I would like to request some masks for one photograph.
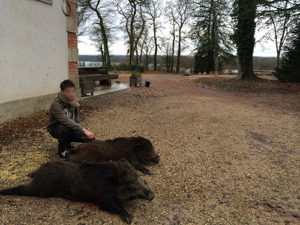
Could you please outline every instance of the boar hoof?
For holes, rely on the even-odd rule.
[[[147,170],[146,169],[145,174],[152,175],[152,172],[149,170]]]
[[[121,215],[122,220],[126,223],[129,224],[131,224],[131,215],[129,214],[125,214]]]

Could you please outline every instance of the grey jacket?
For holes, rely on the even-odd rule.
[[[84,128],[79,124],[78,107],[73,106],[64,102],[58,97],[57,97],[53,102],[50,107],[50,121],[48,127],[47,125],[48,128],[53,125],[57,123],[60,123],[72,129],[82,130]]]

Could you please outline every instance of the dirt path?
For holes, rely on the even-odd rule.
[[[157,195],[152,202],[137,200],[126,203],[126,209],[134,215],[133,224],[249,224],[300,224],[300,124],[299,111],[277,106],[266,104],[252,96],[237,96],[197,85],[183,77],[175,75],[144,74],[144,79],[151,81],[151,88],[135,88],[93,98],[83,102],[83,108],[88,109],[89,115],[83,123],[101,139],[137,135],[144,136],[152,141],[156,150],[161,155],[161,163],[150,168],[155,175],[142,177]],[[56,198],[44,199],[25,197],[0,197],[0,224],[121,224],[119,217],[98,210],[88,204],[72,202]],[[5,188],[29,181],[27,174],[44,162],[55,159],[56,142],[41,128],[34,128],[35,135],[25,136],[3,146],[0,152],[0,187]],[[127,80],[128,76],[122,76],[121,80]]]

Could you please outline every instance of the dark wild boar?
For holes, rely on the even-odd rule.
[[[84,162],[80,164],[71,162],[50,162],[43,165],[35,172],[33,174],[33,180],[28,184],[0,191],[1,195],[37,196],[42,197],[59,197],[75,201],[90,202],[98,205],[100,209],[115,213],[120,215],[123,221],[129,224],[131,223],[131,216],[122,206],[120,200],[136,199],[139,198],[150,200],[154,199],[154,194],[139,177],[136,173],[134,169],[127,160],[121,160],[117,162],[97,163]]]
[[[97,140],[92,142],[82,144],[78,146],[75,150],[75,155],[71,156],[69,160],[74,162],[91,161],[115,161],[119,160],[123,158],[127,159],[136,169],[146,174],[151,175],[151,172],[142,165],[151,165],[159,163],[159,156],[155,152],[152,143],[148,139],[141,137],[131,137],[127,138],[125,137],[121,137],[112,140],[100,141]]]

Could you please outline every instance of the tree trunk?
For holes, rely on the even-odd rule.
[[[108,39],[106,34],[106,30],[104,25],[102,17],[101,16],[100,23],[101,31],[103,43],[104,48],[105,62],[105,66],[107,67],[111,67],[110,55],[109,50],[108,43]]]
[[[136,47],[136,60],[135,65],[138,66],[139,66],[139,58],[138,49]]]
[[[139,60],[140,64],[142,64],[143,58],[142,60],[143,56],[143,46],[142,44],[140,51]]]
[[[99,48],[101,55],[102,64],[104,67],[105,63],[105,58],[104,54],[103,47],[104,46],[100,45]]]
[[[277,68],[280,68],[280,55],[281,55],[280,51],[277,51]]]
[[[239,74],[241,79],[252,79],[256,78],[253,68],[253,53],[255,42],[255,29],[256,25],[255,21],[256,15],[256,9],[257,5],[256,1],[250,0],[238,0],[238,20],[236,37],[237,41],[237,50],[239,62],[240,69]]]
[[[178,44],[177,58],[176,73],[178,73],[180,72],[180,65],[181,49],[181,28],[179,28],[179,32],[178,35],[179,33]]]
[[[146,70],[149,70],[149,55],[147,52],[145,55],[145,64]]]
[[[169,43],[167,47],[167,51],[166,58],[167,56],[166,64],[167,72],[170,72],[170,57],[169,53],[170,49],[169,48]]]
[[[132,67],[134,59],[134,55],[135,45],[134,40],[135,42],[134,38],[135,40],[134,35],[135,37],[134,30],[134,26],[135,18],[137,10],[136,9],[136,5],[134,5],[136,4],[132,5],[133,9],[133,13],[131,17],[130,26],[129,42],[130,48],[130,59],[129,64],[130,68]]]
[[[240,69],[239,74],[241,79],[250,80],[256,78],[256,77],[253,70],[253,56],[249,57],[247,57],[241,56],[243,57],[239,57],[239,67]]]
[[[156,32],[155,21],[153,25],[154,29],[153,27],[154,35],[154,42],[155,46],[154,59],[154,71],[158,70],[157,69],[157,56],[158,48],[157,39]]]
[[[170,70],[171,68],[170,72],[173,73],[174,71],[174,59],[175,45],[175,40],[176,36],[175,35],[175,31],[173,34],[172,46],[171,59],[171,63],[170,68],[171,66]]]
[[[212,38],[213,56],[214,63],[213,61],[214,69],[214,74],[217,74],[218,72],[218,56],[219,52],[218,47],[218,30],[217,21],[216,8],[215,1],[213,0],[211,0],[211,4],[213,20]]]
[[[173,73],[174,71],[174,58],[175,48],[176,34],[176,30],[175,23],[173,20],[172,25],[172,42],[171,57],[170,68],[170,72]]]
[[[139,63],[138,54],[138,44],[142,35],[144,32],[146,22],[143,17],[143,15],[141,15],[142,19],[142,25],[140,33],[138,35],[134,41],[135,41],[134,46],[134,48],[136,52],[136,65],[137,67]]]
[[[95,9],[91,4],[91,1],[87,1],[89,6],[96,14],[99,20],[99,23],[102,40],[104,48],[104,57],[106,58],[101,60],[105,63],[104,66],[111,67],[110,55],[109,50],[108,43],[108,39],[106,30],[103,19],[102,15],[100,13],[97,8],[98,7],[98,3]]]
[[[206,72],[209,73],[215,68],[213,68],[214,64],[212,65],[210,64],[214,63],[214,59],[212,58],[213,52],[213,39],[214,33],[212,27],[213,22],[212,21],[212,7],[210,7],[208,19],[208,34],[209,44],[208,42],[209,47],[207,59],[208,63],[207,61]]]

